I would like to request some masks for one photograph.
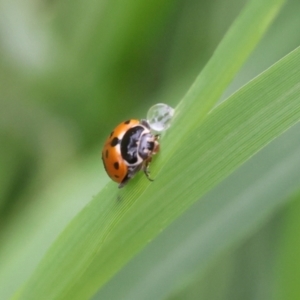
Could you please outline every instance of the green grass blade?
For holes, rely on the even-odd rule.
[[[139,178],[135,189],[127,188],[120,191],[112,184],[101,192],[74,220],[52,247],[21,294],[20,299],[37,299],[46,293],[51,298],[64,299],[68,298],[81,299],[89,296],[146,243],[157,234],[197,199],[244,161],[281,133],[300,120],[299,82],[300,78],[300,49],[297,49],[215,109],[209,115],[200,128],[191,133],[187,138],[190,142],[183,144],[182,151],[177,152],[164,168],[165,173],[152,184],[147,182],[144,178]],[[192,138],[198,135],[198,139]]]
[[[57,175],[54,181],[49,182],[49,186],[40,193],[28,195],[22,199],[25,203],[28,198],[31,200],[30,205],[22,208],[22,212],[13,216],[12,220],[5,227],[5,235],[2,234],[0,238],[0,299],[9,299],[14,292],[31,274],[47,250],[61,232],[67,225],[90,200],[93,195],[110,180],[104,172],[99,172],[99,148],[89,154],[89,156],[85,156],[80,160],[75,160],[66,170]],[[74,186],[80,187],[75,191]]]
[[[198,98],[207,99],[201,95],[208,96],[206,111],[215,103],[217,97],[214,92],[215,86],[210,85],[211,97],[198,80],[187,97],[179,107],[177,117],[169,135],[162,142],[164,151],[157,158],[153,170],[162,169],[153,185],[140,176],[121,191],[117,190],[116,185],[111,183],[75,218],[54,244],[19,295],[18,299],[40,299],[45,295],[50,299],[84,299],[89,297],[141,248],[202,195],[275,137],[297,122],[300,117],[300,110],[298,98],[299,88],[299,51],[296,51],[238,93],[228,101],[216,108],[206,119],[200,128],[195,127],[199,121],[198,104],[192,105],[192,99],[197,102]],[[248,30],[255,36],[261,36],[262,30],[259,24],[267,24],[282,2],[278,1],[265,1],[260,6],[258,1],[253,1],[241,17],[245,24],[241,20],[234,24],[235,29],[224,39],[232,41],[231,53],[238,54],[242,47],[249,48],[249,44],[240,44],[241,33],[246,25],[252,28]],[[229,51],[218,52],[211,60],[215,60],[223,54],[222,60],[226,61]],[[218,69],[211,68],[211,79],[218,75]],[[250,51],[244,51],[243,59],[239,60],[239,67]],[[232,79],[222,79],[221,89]],[[181,140],[180,144],[170,139],[174,135]],[[252,39],[248,36],[253,47],[257,43],[257,39]],[[175,153],[167,159],[166,153]],[[262,8],[266,14],[258,13]],[[252,23],[254,18],[258,23]],[[238,69],[232,69],[233,74]],[[187,109],[184,104],[186,100]]]
[[[224,261],[222,255],[228,252],[228,248],[237,246],[257,230],[280,208],[290,200],[290,195],[299,190],[300,182],[300,141],[299,137],[300,123],[271,143],[215,188],[196,203],[161,234],[147,247],[118,273],[93,299],[120,299],[124,300],[139,299],[147,300],[156,299],[164,299],[173,292],[190,283],[198,282],[199,277],[207,276],[207,271],[215,261]],[[283,250],[282,258],[295,259],[293,255],[286,256]],[[201,297],[198,293],[198,299],[215,299],[213,298]],[[278,272],[284,269],[284,263],[278,268]],[[295,227],[293,222],[290,227],[296,230],[300,227]],[[279,275],[279,281],[288,277]],[[282,296],[275,299],[291,299]],[[291,279],[284,281],[286,283],[292,283]],[[214,278],[214,284],[219,281]],[[296,216],[299,211],[294,210]],[[284,237],[290,236],[283,233]],[[294,251],[294,255],[300,252]],[[182,297],[178,299],[186,299]]]
[[[181,130],[184,134],[199,124],[219,99],[240,68],[248,57],[261,38],[282,5],[285,1],[279,0],[255,1],[250,1],[246,9],[242,12],[229,30],[211,58],[190,89],[184,99],[177,108],[174,121],[177,122],[176,117],[185,125]],[[177,137],[174,131],[170,138],[180,141],[180,136]]]

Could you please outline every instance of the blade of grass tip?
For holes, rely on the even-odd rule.
[[[180,121],[186,125],[180,129],[183,135],[200,124],[209,111],[212,109],[236,74],[264,34],[286,0],[254,0],[249,2],[232,25],[219,45],[210,60],[196,79],[184,98],[176,108],[173,123]],[[170,131],[170,134],[167,134],[168,138],[174,141],[180,142],[181,136],[175,132]],[[197,114],[197,118],[191,118],[192,114]]]
[[[167,161],[176,150],[178,145],[182,144],[183,137],[200,125],[207,115],[209,111],[213,108],[227,87],[264,34],[286,0],[267,0],[263,1],[255,0],[251,0],[246,6],[232,25],[208,62],[184,97],[176,108],[174,116],[172,120],[172,128],[167,131],[161,142],[163,144],[171,143],[175,146],[168,150],[163,146],[164,150],[156,160],[158,161]],[[157,163],[152,170],[157,174],[160,172],[162,164]],[[181,123],[181,127],[176,125]]]

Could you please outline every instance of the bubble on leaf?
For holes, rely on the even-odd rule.
[[[174,114],[175,110],[171,107],[167,105],[162,103],[158,103],[151,107],[148,111],[147,116],[147,120],[152,130],[156,131],[157,132],[161,132],[167,130],[170,126],[171,120]]]

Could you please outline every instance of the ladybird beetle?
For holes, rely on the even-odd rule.
[[[153,155],[159,151],[159,145],[158,141],[159,135],[153,135],[150,130],[150,126],[146,120],[142,120],[130,119],[118,125],[111,133],[104,145],[102,152],[102,158],[105,169],[107,173],[113,181],[119,183],[119,188],[121,188],[131,180],[139,170],[143,170],[147,178],[151,181],[153,181],[149,176],[149,171],[148,167]]]

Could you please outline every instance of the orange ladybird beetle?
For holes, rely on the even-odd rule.
[[[159,151],[159,142],[158,144],[159,135],[153,135],[150,130],[150,126],[146,120],[142,120],[130,119],[118,125],[111,133],[104,145],[102,152],[102,159],[106,171],[112,180],[119,183],[119,188],[122,188],[140,170],[142,170],[150,181],[154,181],[149,176],[149,171],[148,167],[153,155]]]

